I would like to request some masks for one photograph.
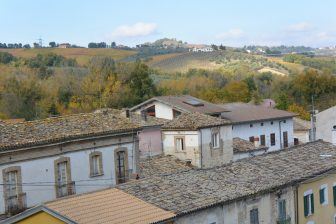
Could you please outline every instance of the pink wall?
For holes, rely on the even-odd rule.
[[[163,153],[162,150],[161,128],[155,127],[149,127],[151,128],[146,128],[141,131],[139,135],[139,141],[140,157],[144,157],[158,155]]]

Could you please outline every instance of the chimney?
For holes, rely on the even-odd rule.
[[[142,112],[141,110],[141,118],[143,121],[147,121],[147,111],[143,110]]]
[[[259,138],[260,137],[256,136],[254,138],[254,145],[257,149],[260,145]]]

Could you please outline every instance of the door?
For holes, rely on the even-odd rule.
[[[288,132],[286,131],[287,132],[283,132],[283,142],[284,148],[287,148],[288,146]]]
[[[117,183],[125,183],[126,181],[126,164],[125,160],[127,159],[125,155],[126,153],[124,151],[120,151],[118,152],[117,153]]]
[[[60,162],[62,163],[58,163],[58,187],[59,195],[62,196],[66,196],[67,194],[67,171],[66,173],[67,167],[67,162]]]

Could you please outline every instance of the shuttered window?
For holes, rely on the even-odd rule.
[[[262,146],[266,146],[266,140],[265,135],[260,135],[260,145]]]
[[[250,211],[250,224],[259,224],[259,222],[258,209],[256,208],[251,210]]]
[[[323,204],[325,201],[325,188],[323,188],[319,190],[320,204]]]
[[[312,194],[307,194],[309,195],[304,196],[303,201],[304,199],[304,216],[308,216],[314,213],[314,195]]]
[[[274,146],[276,142],[275,139],[275,133],[271,133],[273,134],[270,134],[271,146]]]
[[[334,206],[336,206],[336,186],[333,186],[333,198]]]

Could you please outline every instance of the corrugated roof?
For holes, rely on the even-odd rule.
[[[231,122],[225,119],[215,117],[203,114],[196,112],[190,112],[186,113],[183,113],[176,118],[164,124],[162,127],[163,130],[196,130],[202,128],[219,126],[226,125],[230,124]]]
[[[257,147],[252,142],[236,137],[237,138],[233,138],[233,149],[234,153],[239,153],[250,152],[262,150],[266,150],[269,148],[265,146],[261,146]]]
[[[184,112],[197,112],[205,114],[213,115],[214,114],[219,114],[224,111],[226,111],[220,106],[197,98],[189,95],[182,95],[180,96],[160,96],[152,98],[138,105],[137,105],[130,109],[133,111],[155,101],[158,101],[163,103],[169,105],[174,108]],[[199,102],[200,104],[194,106],[187,102]]]
[[[264,121],[268,120],[284,118],[288,118],[296,116],[296,114],[289,112],[281,110],[269,108],[266,108],[262,106],[254,105],[246,103],[228,103],[226,104],[222,104],[222,107],[228,111],[230,112],[226,112],[222,113],[222,117],[231,121],[234,123],[241,123],[253,121]]]
[[[113,114],[101,112],[102,113],[86,113],[63,116],[25,122],[21,122],[13,124],[0,124],[0,150],[7,150],[19,148],[59,142],[68,140],[72,140],[84,137],[90,137],[130,131],[134,131],[140,128],[140,126],[131,122],[130,120],[124,117]]]
[[[49,202],[45,204],[46,207],[74,221],[79,224],[117,224],[121,223],[128,224],[138,224],[153,223],[173,218],[176,215],[172,212],[166,211],[117,189],[113,188],[95,192],[73,196]]]
[[[286,149],[240,160],[223,166],[209,169],[203,169],[184,171],[167,175],[142,179],[117,186],[120,189],[157,206],[163,209],[172,211],[179,215],[206,208],[210,206],[244,198],[260,193],[264,193],[305,180],[320,174],[336,168],[336,147],[329,143],[321,141],[316,141]]]

